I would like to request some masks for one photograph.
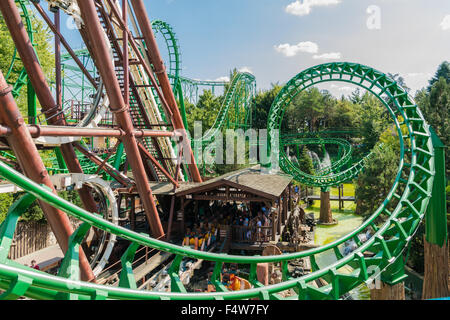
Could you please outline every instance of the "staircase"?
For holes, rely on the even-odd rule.
[[[158,118],[159,111],[154,110],[149,96],[154,88],[150,82],[145,78],[141,61],[133,56],[134,52],[130,52],[129,65],[129,111],[133,125],[137,129],[162,129],[171,125],[162,126],[163,120],[161,114]],[[110,21],[110,15],[105,7],[97,3],[97,12],[100,22],[108,36],[112,49],[116,75],[123,93],[124,89],[123,51],[120,37],[123,31]],[[147,137],[141,139],[142,144],[151,155],[171,174],[175,174],[175,159],[173,156],[172,146],[167,138],[151,138]],[[157,181],[168,181],[167,177],[154,165],[148,160],[149,167],[150,166]],[[155,101],[158,96],[154,95]]]

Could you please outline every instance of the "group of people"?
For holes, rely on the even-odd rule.
[[[220,225],[230,226],[234,229],[233,236],[233,241],[269,241],[271,237],[272,215],[272,209],[261,205],[248,205],[244,203],[238,204],[236,202],[219,204],[216,202],[211,206],[207,203],[201,203],[191,214],[192,224],[187,226],[182,245],[187,246],[192,246],[197,250],[204,250],[214,243],[218,237],[218,230]]]
[[[208,248],[211,244],[215,243],[216,239],[217,239],[218,227],[216,223],[210,223],[207,221],[195,224],[193,229],[187,227],[185,235],[182,245],[185,246],[194,246],[194,249],[203,251]]]
[[[271,216],[269,210],[265,207],[260,208],[255,216],[252,215],[252,211],[244,205],[241,205],[241,207],[233,213],[232,220],[232,226],[237,226],[237,239],[235,240],[258,241],[268,241],[270,236]]]

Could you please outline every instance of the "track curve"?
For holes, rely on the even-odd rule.
[[[18,97],[20,93],[22,88],[28,83],[28,77],[25,68],[23,68],[18,77],[18,79],[13,82],[9,81],[16,62],[21,59],[18,56],[17,48],[14,48],[13,56],[9,67],[7,72],[5,76],[6,81],[13,86],[12,91],[13,97],[16,98]],[[32,45],[35,46],[34,39],[34,30],[31,18],[32,16],[31,9],[28,8],[29,4],[29,0],[15,0],[16,5],[20,8],[21,12],[22,21],[23,21]]]
[[[360,284],[369,281],[387,269],[398,259],[402,259],[402,254],[422,220],[431,195],[434,173],[434,152],[431,142],[429,128],[418,108],[403,88],[384,74],[359,64],[335,63],[310,68],[288,83],[273,104],[269,120],[269,132],[275,130],[282,117],[282,108],[288,105],[287,98],[295,96],[295,91],[311,85],[317,77],[323,82],[325,77],[329,77],[329,81],[345,81],[354,83],[353,78],[361,79],[359,84],[373,93],[378,87],[380,97],[386,94],[394,104],[395,110],[389,109],[399,132],[401,152],[397,177],[386,199],[374,213],[359,227],[344,237],[319,248],[306,251],[275,256],[239,256],[202,252],[160,241],[115,225],[60,198],[45,188],[33,182],[0,162],[0,175],[38,198],[85,222],[71,239],[63,270],[59,276],[53,276],[27,268],[7,259],[4,253],[9,251],[10,242],[8,237],[18,221],[13,218],[20,213],[21,206],[13,206],[7,219],[0,230],[1,248],[0,253],[0,287],[7,290],[3,297],[16,298],[23,295],[38,299],[56,299],[64,293],[66,298],[81,299],[244,299],[252,298],[269,299],[281,299],[280,292],[290,289],[295,290],[297,299],[337,299]],[[91,225],[131,241],[131,245],[122,260],[123,272],[132,275],[132,271],[127,265],[127,258],[132,258],[137,247],[141,245],[172,253],[176,255],[170,271],[172,293],[140,291],[136,289],[136,283],[122,281],[117,288],[77,281],[78,271],[77,250],[85,232]],[[208,260],[216,263],[211,281],[216,287],[217,293],[191,293],[186,291],[178,276],[181,260],[185,257]],[[218,277],[224,263],[236,263],[250,265],[249,281],[255,288],[232,292],[222,286]],[[257,281],[256,270],[257,263],[280,262],[283,267],[283,282],[265,287]],[[286,263],[300,258],[309,258],[313,272],[298,278],[291,278]],[[317,265],[317,256],[328,251],[335,255],[335,262],[325,266]],[[354,240],[358,247],[345,257],[341,250],[346,240]],[[358,236],[370,230],[374,231],[373,237],[363,243]],[[313,283],[319,279],[325,280],[328,284],[318,289]],[[349,266],[353,272],[343,272]]]

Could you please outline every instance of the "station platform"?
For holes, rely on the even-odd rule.
[[[60,245],[53,245],[17,259],[15,261],[21,264],[30,266],[32,260],[36,260],[36,263],[39,267],[41,271],[45,271],[55,267],[64,257],[64,255],[59,246]]]

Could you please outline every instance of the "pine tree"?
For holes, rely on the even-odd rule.
[[[429,82],[428,91],[430,92],[434,84],[439,81],[440,78],[443,77],[447,83],[447,84],[450,83],[450,64],[448,61],[444,61],[439,65],[438,69],[435,74],[435,75]]]

